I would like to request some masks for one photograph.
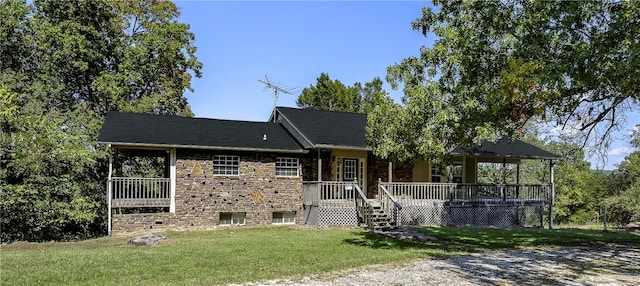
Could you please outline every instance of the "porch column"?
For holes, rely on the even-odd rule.
[[[506,157],[503,157],[502,168],[502,173],[501,171],[502,179],[502,183],[503,185],[507,183],[506,180],[507,175],[506,164]]]
[[[462,184],[466,183],[466,156],[463,156],[462,159],[462,180],[461,182]]]
[[[478,159],[476,156],[474,159],[474,173],[475,171],[474,178],[475,176],[474,180],[474,184],[477,184],[478,182]]]
[[[520,163],[518,162],[516,166],[516,184],[519,185],[520,183]]]
[[[392,179],[393,173],[393,164],[391,160],[389,160],[388,165],[388,182],[392,182],[394,180]]]
[[[175,201],[176,189],[176,149],[174,148],[170,150],[169,158],[170,158],[170,192],[170,207],[169,212],[171,213],[175,213],[176,205]]]
[[[318,149],[317,171],[317,181],[321,182],[322,180],[322,164],[321,151],[322,150]]]
[[[553,218],[553,207],[555,198],[554,179],[553,161],[549,159],[550,179],[550,187],[551,195],[549,205],[549,227],[550,229],[554,229]]]
[[[112,176],[113,154],[111,144],[108,144],[109,161],[108,166],[107,192],[106,196],[108,209],[108,236],[111,236],[112,232],[112,217],[111,219],[112,213],[111,207],[112,185],[112,181],[111,183]]]

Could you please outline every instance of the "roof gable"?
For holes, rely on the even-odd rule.
[[[302,144],[306,148],[323,148],[332,147],[337,148],[371,150],[365,141],[365,129],[367,122],[366,115],[353,113],[292,108],[286,107],[276,107],[276,121],[282,123]]]
[[[276,107],[276,121],[282,123],[305,148],[322,148],[331,147],[370,150],[371,148],[366,144],[365,139],[367,120],[367,116],[363,114],[307,109],[301,109],[285,107]],[[472,148],[459,147],[454,150],[453,154],[468,154],[480,156],[499,157],[508,157],[530,159],[560,159],[561,157],[531,144],[518,140],[510,141],[506,136],[496,142],[485,142],[479,146]]]
[[[106,117],[97,142],[124,145],[168,146],[190,148],[217,149],[236,149],[287,152],[305,152],[280,124],[273,123],[195,118],[176,116],[113,112],[109,112]]]

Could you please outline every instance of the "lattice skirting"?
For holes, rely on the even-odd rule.
[[[356,210],[355,206],[349,207],[331,207],[323,206],[319,207],[315,206],[309,209],[307,222],[311,225],[324,226],[339,226],[358,225],[358,213]]]
[[[403,208],[398,214],[401,225],[417,225],[421,226],[434,225],[461,225],[484,226],[511,227],[542,227],[543,206],[491,205],[455,206],[448,206],[442,201],[433,200],[416,202],[406,201],[399,201]]]

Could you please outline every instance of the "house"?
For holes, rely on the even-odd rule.
[[[270,225],[274,224],[349,225],[366,224],[371,228],[403,224],[468,224],[509,226],[530,224],[542,226],[542,210],[553,203],[553,184],[524,185],[517,182],[513,184],[477,184],[477,165],[481,162],[499,162],[505,164],[519,164],[522,159],[558,160],[558,156],[521,141],[510,142],[506,139],[469,149],[458,148],[448,176],[440,173],[441,168],[433,168],[428,162],[416,161],[394,166],[390,161],[374,156],[364,139],[367,115],[282,107],[277,107],[267,122],[255,122],[113,112],[107,114],[97,142],[109,145],[111,152],[107,188],[109,234],[149,229],[182,228],[206,228],[229,225]],[[162,170],[156,173],[129,174],[124,158],[160,158]]]

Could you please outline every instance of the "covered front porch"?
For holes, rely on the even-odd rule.
[[[544,210],[549,211],[551,219],[554,204],[553,163],[560,157],[521,141],[510,142],[505,138],[495,143],[488,142],[478,147],[470,149],[458,148],[447,163],[434,164],[428,161],[415,160],[411,162],[395,163],[375,156],[368,150],[348,150],[351,158],[356,158],[360,168],[354,168],[352,172],[356,176],[345,177],[346,150],[334,148],[312,150],[313,163],[305,171],[304,198],[307,221],[315,225],[338,225],[367,223],[371,228],[376,226],[367,222],[368,217],[380,217],[388,225],[447,225],[532,226],[543,227]],[[522,173],[535,168],[535,174],[523,177]],[[553,228],[553,220],[549,219],[549,227]],[[370,210],[365,213],[360,208]],[[357,219],[351,214],[358,214]]]

